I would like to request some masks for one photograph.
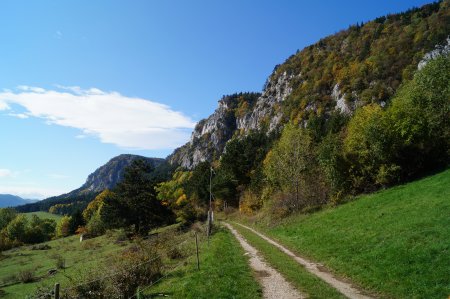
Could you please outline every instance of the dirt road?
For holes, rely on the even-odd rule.
[[[339,291],[341,293],[347,297],[353,299],[370,299],[374,298],[363,294],[360,290],[357,289],[349,283],[337,278],[332,274],[323,269],[321,265],[307,260],[297,255],[277,242],[271,239],[250,227],[237,223],[235,225],[239,225],[251,231],[269,243],[275,246],[287,255],[303,266],[311,273],[317,276]]]
[[[253,270],[254,270],[263,289],[263,297],[269,299],[301,299],[305,297],[280,275],[281,274],[269,265],[258,255],[258,251],[253,247],[228,223],[223,223],[233,234],[238,240],[246,252],[245,254],[250,256],[249,262]]]

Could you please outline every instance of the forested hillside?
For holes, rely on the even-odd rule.
[[[402,82],[410,80],[425,55],[439,45],[446,44],[450,33],[450,6],[448,1],[441,1],[401,13],[380,17],[364,24],[357,24],[330,36],[326,37],[291,56],[284,63],[277,65],[265,84],[262,94],[245,93],[225,96],[220,100],[218,109],[208,118],[199,122],[192,135],[190,142],[176,151],[168,158],[172,163],[191,169],[203,161],[211,162],[219,159],[226,142],[233,136],[249,134],[251,131],[276,132],[289,121],[305,124],[312,120],[316,126],[336,122],[337,114],[351,115],[357,108],[372,103],[376,103],[384,106],[390,101]]]
[[[265,206],[278,217],[297,211],[316,209],[324,204],[344,202],[348,196],[376,190],[414,179],[433,171],[447,168],[449,160],[449,111],[450,91],[449,87],[450,9],[449,1],[442,1],[397,14],[380,17],[364,24],[353,25],[298,52],[276,67],[267,82],[261,95],[247,93],[224,97],[219,103],[219,108],[207,119],[198,124],[188,144],[177,150],[168,158],[172,164],[181,166],[170,181],[160,185],[158,197],[177,212],[180,218],[185,220],[203,217],[208,196],[208,183],[211,175],[216,208],[222,209],[231,206],[239,207],[242,211],[253,213]]]

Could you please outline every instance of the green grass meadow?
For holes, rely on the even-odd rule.
[[[246,299],[261,298],[261,288],[253,275],[243,250],[238,242],[228,230],[219,226],[211,238],[209,244],[203,239],[200,243],[200,270],[197,270],[196,255],[191,255],[186,263],[176,268],[159,283],[145,291],[146,297],[157,298],[162,298],[167,295],[171,298],[239,298]]]
[[[149,242],[153,242],[155,249],[159,252],[165,267],[160,281],[153,286],[141,287],[141,298],[154,298],[156,293],[170,294],[171,298],[261,298],[261,290],[239,244],[228,230],[218,226],[216,231],[210,239],[209,246],[203,228],[198,228],[200,270],[197,270],[195,236],[192,230],[179,232],[178,225],[167,227],[153,231]],[[107,234],[96,238],[85,240],[81,244],[77,235],[36,245],[37,246],[48,245],[49,249],[41,250],[33,249],[33,246],[24,246],[3,252],[0,261],[0,298],[12,299],[19,298],[25,298],[34,293],[38,288],[43,287],[48,290],[57,282],[61,284],[62,295],[65,289],[78,284],[86,272],[95,272],[107,266],[108,262],[112,256],[118,254],[134,242],[128,241],[117,242],[118,237],[121,233],[117,231],[112,231]],[[21,283],[16,276],[25,271],[33,271],[35,278],[35,282]],[[57,268],[57,259],[59,255],[65,262],[65,269],[59,269],[55,275],[48,275],[48,271]]]
[[[342,277],[346,277],[383,298],[447,298],[450,294],[450,169],[441,173],[414,182],[360,197],[349,203],[308,215],[299,215],[288,217],[276,226],[257,225],[257,227],[273,238],[300,254],[324,265]]]
[[[33,214],[34,215],[35,215],[39,217],[39,218],[46,219],[52,219],[56,221],[57,222],[63,217],[62,215],[54,214],[46,212],[40,211],[36,212],[24,213],[24,216],[25,214],[30,221]]]
[[[3,252],[3,256],[0,261],[0,286],[0,298],[24,298],[28,295],[33,293],[41,285],[50,286],[57,282],[61,284],[61,289],[71,285],[70,280],[66,277],[76,277],[79,273],[89,269],[94,269],[102,264],[112,255],[124,249],[129,243],[125,242],[120,244],[115,242],[116,233],[87,240],[80,243],[78,235],[46,242],[41,244],[47,244],[51,248],[46,250],[32,250],[33,246],[24,246]],[[36,281],[31,283],[15,283],[17,279],[13,277],[23,271],[29,270],[33,271],[36,277]],[[62,257],[65,263],[65,269],[58,269],[57,275],[47,276],[49,270],[56,269],[56,261],[58,256]]]

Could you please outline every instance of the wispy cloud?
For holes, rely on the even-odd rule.
[[[180,112],[175,111],[163,104],[140,98],[124,96],[117,92],[106,92],[96,88],[85,89],[75,86],[69,87],[59,86],[54,90],[47,90],[39,87],[21,86],[15,91],[7,91],[0,92],[0,110],[11,110],[10,104],[21,105],[26,111],[23,115],[36,117],[44,120],[48,123],[80,129],[83,135],[90,135],[98,137],[104,143],[111,143],[123,148],[152,150],[157,149],[170,149],[179,146],[188,140],[191,131],[195,125],[194,121]]]
[[[10,113],[7,115],[11,116],[16,117],[18,118],[23,119],[29,118],[29,116],[23,113]]]
[[[50,178],[59,180],[61,179],[65,179],[69,178],[69,176],[62,174],[52,173],[54,174],[50,174],[48,175]]]
[[[13,172],[11,170],[7,169],[0,169],[0,178],[12,177],[13,176]]]

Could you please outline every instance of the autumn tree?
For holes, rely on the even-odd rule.
[[[283,199],[286,203],[289,210],[294,211],[309,205],[319,203],[325,200],[327,196],[318,193],[322,188],[316,172],[317,166],[314,145],[311,137],[306,130],[292,124],[288,124],[284,129],[279,140],[268,154],[265,161],[265,173],[270,183],[284,193]]]

